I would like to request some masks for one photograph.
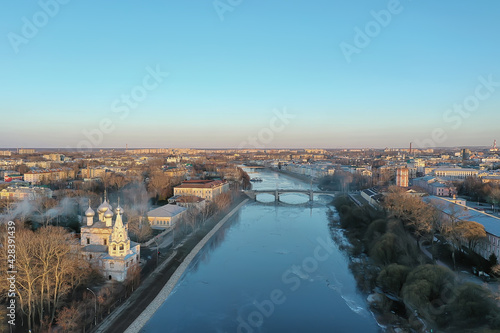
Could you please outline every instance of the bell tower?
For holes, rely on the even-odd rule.
[[[115,211],[116,213],[116,218],[110,238],[109,254],[112,256],[125,256],[129,253],[130,247],[130,239],[127,230],[123,224],[122,217],[122,208],[118,205]]]

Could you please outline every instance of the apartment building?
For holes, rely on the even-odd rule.
[[[18,150],[18,153],[21,154],[33,154],[35,153],[35,149],[26,149],[22,148]]]
[[[64,168],[62,169],[48,169],[33,171],[28,172],[24,174],[24,181],[30,182],[32,184],[38,184],[44,181],[54,181],[65,180],[75,178],[75,171],[69,168]]]
[[[434,175],[438,177],[445,177],[451,179],[464,179],[467,177],[475,176],[476,178],[478,175],[479,171],[474,169],[464,168],[437,168],[433,170]]]
[[[421,177],[413,179],[413,186],[416,186],[426,190],[429,194],[442,197],[450,197],[458,193],[456,187],[451,184],[451,182],[432,176],[424,176],[426,177]]]
[[[40,198],[52,198],[52,191],[48,188],[43,187],[27,186],[10,186],[0,191],[0,199],[19,200],[36,200]]]

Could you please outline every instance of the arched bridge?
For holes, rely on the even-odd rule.
[[[250,199],[256,200],[257,194],[267,194],[274,195],[276,203],[280,201],[280,195],[288,193],[298,193],[307,194],[309,197],[309,201],[313,202],[315,194],[322,195],[327,195],[333,197],[342,192],[336,191],[330,191],[312,190],[290,189],[278,189],[274,190],[249,190],[243,191]]]

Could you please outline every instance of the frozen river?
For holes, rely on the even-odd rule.
[[[331,199],[327,197],[316,197],[314,206],[300,205],[279,205],[251,202],[244,206],[212,239],[197,256],[168,298],[140,332],[350,332],[380,332],[379,328],[367,307],[363,296],[357,290],[354,278],[348,269],[348,259],[331,239],[328,226],[327,213],[328,207],[321,203]],[[248,170],[250,177],[263,178],[262,182],[254,183],[254,189],[309,189],[311,185],[269,170]],[[307,202],[308,196],[297,194],[282,195],[281,200],[290,204]],[[274,196],[263,194],[258,196],[259,201],[274,201]]]

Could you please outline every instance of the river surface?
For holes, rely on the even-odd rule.
[[[168,298],[141,331],[146,333],[161,332],[299,332],[381,332],[380,328],[367,308],[364,296],[357,290],[355,280],[348,268],[348,258],[331,239],[327,216],[328,208],[325,204],[330,198],[316,195],[314,206],[292,204],[308,202],[308,196],[299,194],[285,194],[280,199],[288,204],[264,204],[260,202],[274,202],[274,196],[261,194],[256,202],[250,201],[218,232],[196,257]],[[254,189],[309,189],[311,185],[272,171],[257,169],[247,169],[251,178],[258,177],[264,181],[252,184]]]

